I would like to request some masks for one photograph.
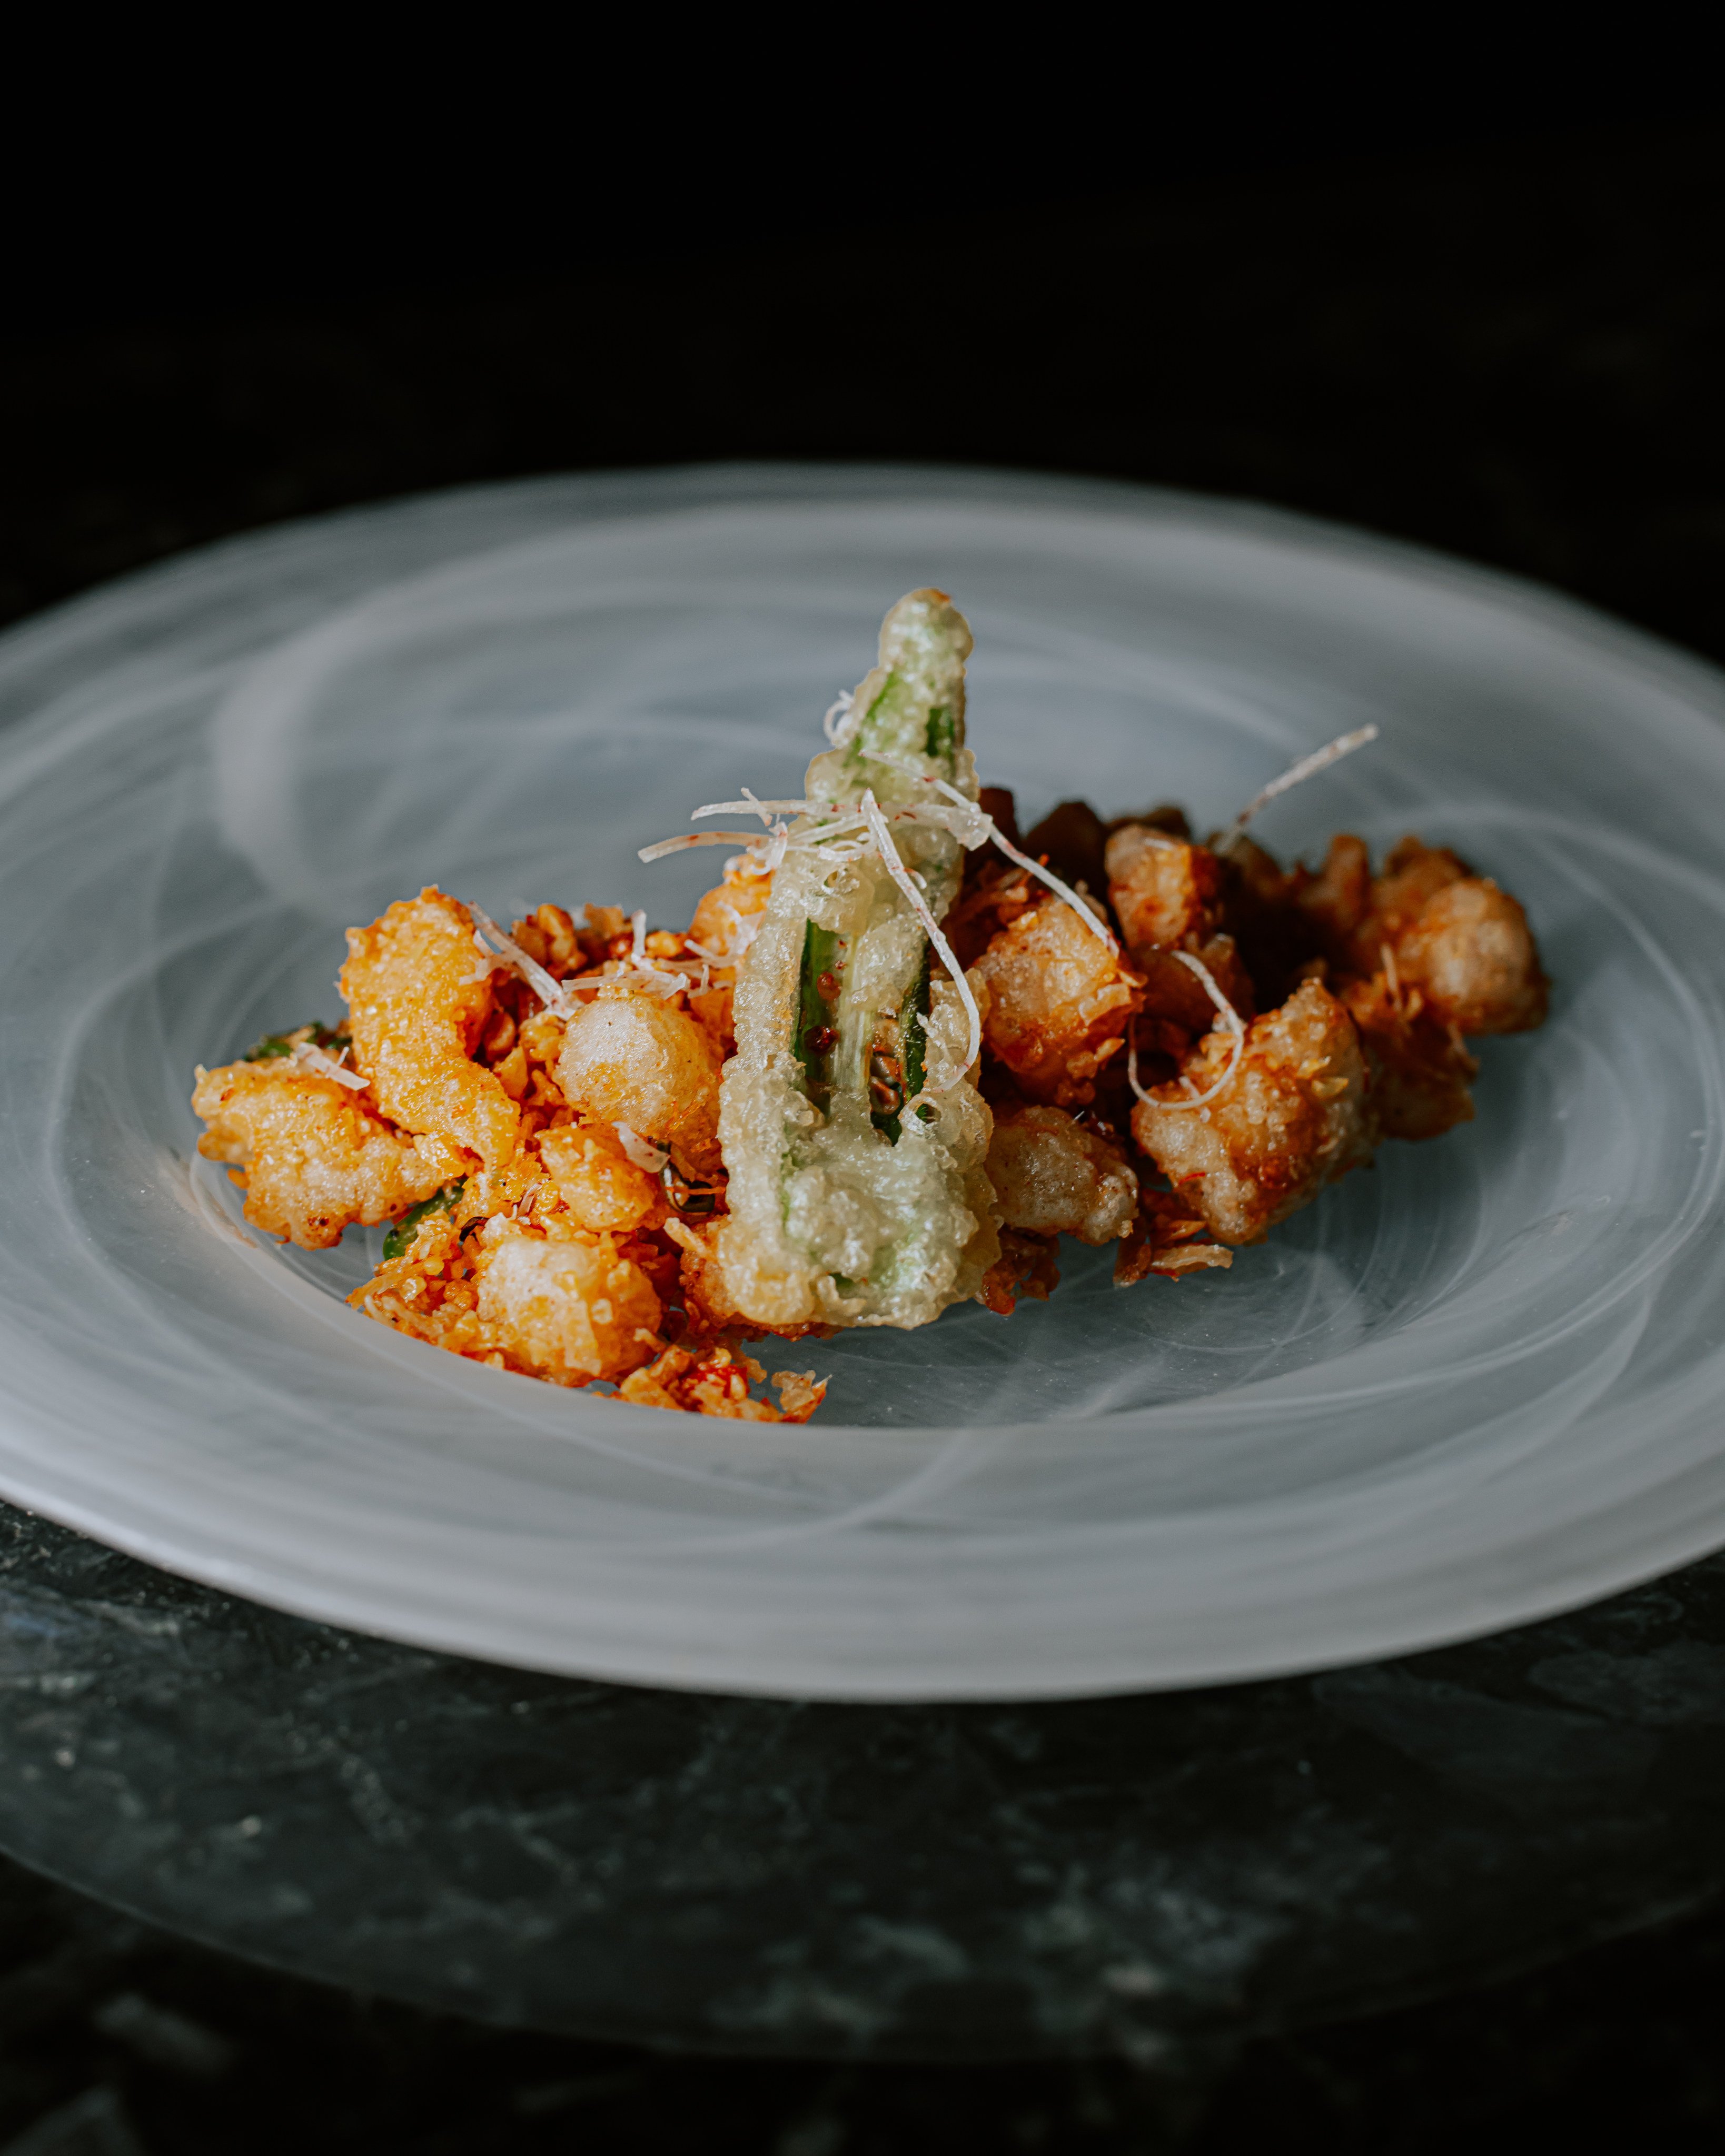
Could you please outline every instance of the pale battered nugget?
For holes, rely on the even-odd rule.
[[[986,1166],[1003,1226],[1040,1236],[1065,1232],[1094,1246],[1125,1235],[1137,1212],[1137,1177],[1117,1150],[1061,1110],[1047,1105],[1024,1104],[997,1110]]]
[[[1223,1244],[1252,1244],[1370,1153],[1366,1074],[1355,1026],[1341,1004],[1318,982],[1308,980],[1281,1006],[1250,1024],[1236,1070],[1216,1097],[1204,1107],[1179,1107],[1177,1087],[1166,1086],[1133,1109],[1132,1136]],[[1220,1029],[1209,1035],[1183,1074],[1202,1094],[1216,1083],[1229,1064],[1232,1037]]]
[[[493,1005],[492,974],[480,954],[469,912],[459,902],[428,886],[415,901],[396,902],[371,927],[348,931],[349,957],[339,983],[350,1007],[353,1058],[386,1117],[413,1132],[436,1137],[478,1155],[488,1168],[506,1166],[515,1152],[521,1126],[518,1108],[496,1075],[472,1060]]]
[[[660,1353],[661,1306],[644,1271],[606,1235],[568,1234],[549,1239],[501,1218],[490,1221],[478,1237],[474,1262],[479,1321],[487,1338],[514,1368],[564,1386],[621,1377]]]
[[[466,1156],[433,1137],[412,1141],[394,1131],[338,1081],[286,1060],[237,1063],[208,1071],[199,1066],[192,1106],[210,1127],[198,1142],[203,1157],[233,1164],[233,1180],[246,1191],[245,1216],[253,1224],[309,1250],[332,1247],[349,1224],[378,1224],[429,1198],[471,1164]]]
[[[983,1031],[987,1046],[1011,1072],[1020,1090],[1033,1098],[1063,1106],[1084,1105],[1095,1098],[1095,1077],[1105,1063],[1123,1048],[1126,1026],[1141,1006],[1141,989],[1116,950],[1091,931],[1066,902],[1052,897],[1024,912],[993,937],[976,967],[991,996]]]
[[[684,1010],[620,983],[602,988],[597,998],[569,1019],[557,1067],[557,1080],[570,1104],[672,1149],[694,1169],[716,1169],[720,1058],[707,1029]]]
[[[1497,1034],[1532,1029],[1543,1024],[1550,992],[1522,907],[1490,879],[1470,878],[1449,884],[1433,896],[1393,946],[1397,972],[1404,986],[1420,993],[1432,1017],[1467,1035]]]

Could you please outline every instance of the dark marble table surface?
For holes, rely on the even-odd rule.
[[[843,2056],[1000,2057],[1116,2051],[1146,2065],[1241,2032],[1353,2015],[1501,1974],[1702,1904],[1725,1880],[1725,1557],[1568,1617],[1402,1661],[1267,1683],[1103,1701],[1014,1706],[837,1707],[656,1691],[528,1675],[336,1631],[164,1575],[41,1520],[0,1514],[0,1846],[25,1862],[168,1928],[277,1966],[499,2023],[702,2048]]]

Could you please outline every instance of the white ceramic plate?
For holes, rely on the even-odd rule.
[[[762,468],[554,481],[420,500],[262,535],[134,578],[0,640],[5,1241],[0,1250],[0,1490],[167,1568],[317,1617],[508,1662],[654,1683],[842,1697],[1045,1696],[1229,1680],[1378,1656],[1508,1625],[1601,1594],[1725,1543],[1720,999],[1725,977],[1725,687],[1712,672],[1549,594],[1291,516],[1118,488],[968,473]],[[1527,901],[1558,988],[1545,1031],[1487,1046],[1476,1122],[1430,1147],[1396,1147],[1224,1274],[1114,1291],[1106,1255],[1076,1249],[1055,1300],[1004,1322],[969,1306],[918,1334],[856,1333],[818,1351],[835,1383],[815,1424],[781,1430],[629,1410],[446,1358],[348,1312],[364,1248],[309,1257],[254,1239],[220,1171],[194,1161],[189,1075],[276,1026],[333,1014],[342,928],[433,879],[500,916],[545,897],[616,901],[680,922],[711,861],[634,858],[704,798],[793,790],[830,697],[865,670],[886,605],[927,582],[953,592],[976,629],[971,734],[986,778],[1014,786],[1026,818],[1073,792],[1114,810],[1175,798],[1214,824],[1301,750],[1372,718],[1383,740],[1266,815],[1264,838],[1291,852],[1339,828],[1451,842]]]

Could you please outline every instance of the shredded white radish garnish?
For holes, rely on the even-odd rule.
[[[1216,851],[1226,850],[1242,834],[1250,821],[1270,802],[1301,783],[1378,737],[1380,729],[1373,722],[1337,738],[1301,758],[1263,788],[1251,799],[1217,843]]]
[[[568,1007],[563,987],[480,907],[469,902],[467,910],[475,926],[475,942],[483,955],[485,951],[485,938],[505,962],[526,982],[548,1010],[563,1015]]]
[[[947,782],[916,770],[895,757],[876,757],[941,792],[963,813],[970,832],[945,824],[971,850],[992,840],[1003,852],[1071,906],[1087,927],[1111,951],[1118,951],[1118,942],[1106,923],[1077,893],[1045,866],[1017,848],[1004,835],[995,820]],[[916,820],[936,820],[915,809],[897,812]]]
[[[1192,1097],[1183,1101],[1159,1100],[1145,1091],[1138,1080],[1135,1019],[1129,1031],[1127,1073],[1130,1086],[1139,1099],[1157,1108],[1185,1111],[1201,1108],[1217,1097],[1233,1079],[1243,1053],[1245,1037],[1245,1024],[1204,963],[1189,952],[1176,951],[1169,953],[1199,978],[1231,1038],[1230,1060],[1221,1077],[1206,1092],[1192,1091]],[[1190,1081],[1183,1078],[1181,1082],[1190,1087]]]
[[[670,1158],[669,1151],[643,1137],[625,1124],[617,1123],[613,1126],[626,1155],[633,1165],[652,1176],[660,1173]]]
[[[1394,950],[1390,944],[1386,942],[1380,944],[1380,955],[1391,998],[1399,1009],[1400,1004],[1400,990],[1398,971]]]
[[[356,1091],[364,1090],[368,1081],[358,1072],[347,1068],[323,1050],[308,1040],[297,1043],[290,1051],[292,1059],[296,1065],[331,1078],[347,1088]]]
[[[680,850],[719,844],[740,845],[752,849],[757,842],[759,834],[735,830],[716,830],[695,834],[682,834],[638,850],[638,858],[647,864]]]
[[[883,865],[906,896],[957,991],[968,1019],[968,1046],[963,1066],[949,1085],[957,1083],[981,1053],[982,1029],[979,1011],[963,972],[921,892],[901,860],[870,788],[862,797],[861,808],[875,839]]]
[[[762,799],[746,787],[742,789],[745,798],[706,804],[691,812],[690,821],[699,821],[717,814],[758,813],[763,823],[770,825],[773,812],[818,814],[831,804],[809,801],[804,798]]]
[[[854,698],[853,692],[846,690],[840,693],[823,716],[823,732],[830,744],[836,747],[840,746],[850,730],[845,723],[852,713]]]

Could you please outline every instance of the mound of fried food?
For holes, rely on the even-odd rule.
[[[543,906],[507,933],[434,887],[349,934],[344,1029],[301,1027],[197,1080],[204,1155],[230,1164],[253,1224],[310,1250],[332,1246],[349,1225],[393,1223],[382,1265],[353,1300],[369,1317],[459,1355],[567,1386],[607,1385],[624,1402],[740,1419],[806,1421],[826,1389],[812,1373],[778,1372],[769,1399],[733,1251],[721,1263],[727,1178],[718,1140],[721,1073],[735,1049],[732,994],[773,880],[758,853],[737,856],[685,932],[655,931],[614,907]],[[1202,845],[1175,808],[1104,822],[1083,803],[1065,803],[1020,840],[1009,794],[983,790],[997,830],[1055,873],[1117,934],[1111,947],[1060,896],[993,844],[973,852],[944,929],[983,1015],[978,1083],[993,1121],[985,1168],[995,1204],[979,1302],[1001,1314],[1055,1286],[1059,1236],[1117,1247],[1117,1283],[1219,1267],[1391,1139],[1434,1137],[1473,1115],[1467,1036],[1522,1031],[1543,1022],[1548,989],[1522,907],[1452,851],[1403,839],[1375,874],[1361,839],[1337,836],[1320,867],[1286,869],[1243,834]]]

